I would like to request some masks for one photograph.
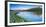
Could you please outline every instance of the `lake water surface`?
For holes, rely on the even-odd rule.
[[[17,15],[21,17],[30,22],[30,21],[35,22],[43,21],[42,20],[42,15],[36,15],[35,13],[31,12],[19,12]]]

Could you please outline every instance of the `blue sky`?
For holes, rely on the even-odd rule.
[[[17,10],[21,9],[22,10],[23,9],[27,9],[36,7],[36,5],[31,5],[19,4],[10,4],[10,9],[13,10],[19,9]]]

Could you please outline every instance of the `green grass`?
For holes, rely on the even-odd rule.
[[[13,23],[17,22],[17,23],[21,22],[25,22],[24,21],[20,16],[16,15],[16,13],[12,13],[11,17],[10,18],[10,23],[12,23],[13,21]]]
[[[29,22],[27,20],[17,15],[17,13],[13,11],[11,11],[10,16],[10,23],[16,23],[25,22]]]

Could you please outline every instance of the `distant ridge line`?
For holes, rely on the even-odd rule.
[[[9,10],[12,11],[29,11],[27,10]],[[28,9],[31,10],[33,9]]]

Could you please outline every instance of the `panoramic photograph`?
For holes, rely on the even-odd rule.
[[[10,23],[15,23],[28,22],[41,22],[42,20],[42,5],[32,5],[20,4],[10,4]]]

